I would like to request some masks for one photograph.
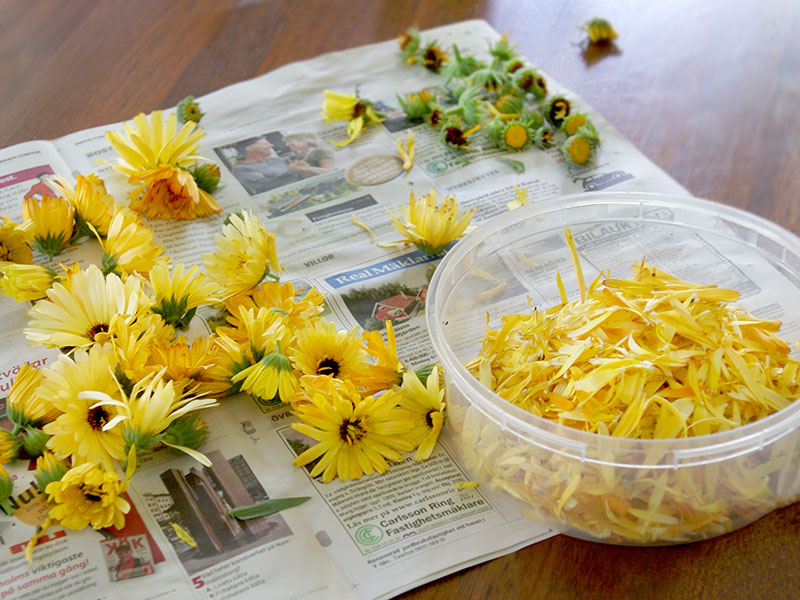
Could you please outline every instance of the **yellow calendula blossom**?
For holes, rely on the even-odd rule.
[[[146,276],[163,252],[163,248],[155,244],[152,230],[147,227],[132,220],[124,212],[118,212],[113,218],[109,226],[106,239],[101,241],[103,252],[102,262],[104,274],[115,273],[126,276],[136,272]]]
[[[185,271],[184,263],[179,263],[171,268],[164,262],[159,262],[149,270],[149,279],[155,295],[155,301],[151,310],[162,317],[169,324],[177,328],[184,328],[188,326],[198,307],[218,301],[216,295],[218,288],[216,284],[208,280],[205,273],[201,272],[199,266],[194,266]]]
[[[581,28],[588,34],[590,43],[599,43],[610,42],[617,38],[618,34],[609,21],[603,18],[595,17],[586,22]]]
[[[18,429],[30,426],[39,427],[54,420],[62,413],[54,407],[48,398],[39,394],[39,387],[42,382],[42,371],[28,363],[24,363],[20,369],[9,392],[7,400],[7,413],[9,418]]]
[[[432,189],[428,194],[418,197],[411,191],[407,207],[402,206],[394,212],[389,211],[392,223],[397,231],[404,236],[405,241],[415,244],[423,253],[433,256],[443,251],[449,243],[464,236],[471,219],[477,209],[475,207],[459,215],[459,207],[454,195],[447,195],[438,206],[436,189]]]
[[[18,302],[37,300],[46,297],[46,292],[57,278],[56,272],[47,267],[34,264],[24,264],[9,262],[0,262],[0,291]]]
[[[348,139],[343,141],[335,141],[331,143],[340,146],[347,145],[359,137],[363,129],[371,124],[381,123],[385,119],[385,115],[376,111],[370,101],[361,98],[356,94],[342,94],[328,90],[323,91],[325,99],[322,104],[323,118],[324,122],[341,121],[348,121],[347,127]]]
[[[125,523],[125,515],[130,511],[130,503],[122,496],[128,486],[128,480],[121,481],[116,472],[100,467],[96,464],[89,462],[72,467],[59,481],[51,482],[45,490],[52,505],[48,518],[66,528],[78,530],[90,525],[97,530],[109,527],[122,528]]]
[[[26,228],[30,228],[34,248],[51,259],[68,245],[72,237],[74,225],[74,209],[64,198],[45,196],[40,201],[32,197],[24,199],[22,213]]]
[[[387,339],[385,343],[380,331],[364,331],[361,336],[371,360],[362,371],[357,383],[365,395],[370,395],[384,390],[388,390],[402,383],[405,370],[404,366],[397,356],[397,346],[392,321],[388,319],[385,323]]]
[[[238,316],[240,308],[251,309],[257,311],[265,307],[282,316],[285,324],[290,330],[300,329],[318,317],[324,310],[324,296],[314,287],[309,288],[303,296],[298,298],[299,292],[292,283],[288,282],[265,281],[260,284],[257,289],[248,294],[234,296],[225,302],[225,306],[229,314],[226,319],[234,328],[239,327],[239,320]]]
[[[184,336],[180,336],[175,341],[167,340],[157,343],[149,348],[148,370],[160,370],[164,368],[163,378],[174,383],[176,394],[183,396],[198,396],[201,392],[203,375],[214,363],[214,336],[199,337],[189,344]]]
[[[411,451],[413,444],[404,437],[412,427],[407,411],[398,408],[388,393],[378,398],[361,396],[351,382],[342,381],[308,390],[310,402],[296,405],[296,414],[300,422],[292,425],[294,429],[319,442],[299,455],[294,462],[295,466],[302,466],[318,460],[309,474],[313,477],[322,475],[322,481],[328,483],[338,476],[341,480],[360,479],[364,474],[383,473],[389,469],[387,461],[402,462],[401,452]],[[312,377],[311,382],[319,381]]]
[[[425,386],[421,383],[416,373],[411,370],[404,372],[403,381],[397,404],[409,412],[413,425],[413,430],[407,436],[418,446],[414,457],[416,461],[425,460],[429,458],[443,426],[445,415],[444,391],[439,382],[439,374],[438,367],[434,367],[428,376]]]
[[[133,125],[124,123],[125,133],[117,131],[106,132],[107,138],[120,157],[111,167],[128,176],[130,183],[139,184],[130,194],[131,208],[152,218],[191,219],[219,212],[220,208],[207,191],[199,188],[192,174],[188,169],[201,159],[196,153],[200,140],[206,134],[192,121],[188,121],[178,130],[176,114],[171,114],[165,119],[162,111],[153,111],[149,118],[142,113],[133,118]]]
[[[283,269],[278,261],[274,234],[265,229],[257,217],[248,211],[242,211],[242,215],[232,214],[229,218],[229,223],[223,225],[222,233],[214,236],[216,244],[214,253],[202,255],[209,278],[219,286],[221,298],[227,299],[237,294],[248,292],[258,286],[265,277],[270,276],[275,280]]]
[[[212,351],[212,359],[209,363],[210,367],[197,377],[198,392],[220,397],[241,392],[241,382],[233,382],[232,378],[240,372],[255,363],[254,359],[249,348],[245,345],[225,335],[218,335],[214,340],[214,347]]]
[[[197,399],[182,397],[177,393],[172,381],[164,381],[163,376],[165,369],[164,369],[137,382],[129,395],[117,394],[113,397],[104,392],[87,390],[77,394],[80,400],[93,401],[91,408],[95,410],[103,408],[109,409],[116,408],[118,413],[114,420],[109,421],[106,427],[111,428],[118,422],[123,424],[122,438],[125,444],[124,452],[126,456],[134,446],[137,451],[150,449],[161,441],[161,436],[175,419],[197,410],[217,405],[217,400],[209,398]]]
[[[587,137],[580,134],[576,134],[567,139],[562,146],[562,153],[567,159],[576,164],[584,164],[589,161],[592,155],[593,146],[591,142]]]
[[[284,353],[280,340],[276,340],[274,344],[270,344],[264,351],[263,357],[256,363],[238,373],[230,379],[234,383],[241,382],[241,390],[264,400],[269,401],[277,397],[284,402],[288,402],[298,384],[298,380],[293,370],[289,357]]]
[[[107,193],[103,180],[93,175],[85,176],[78,174],[74,187],[66,178],[56,175],[51,178],[51,185],[75,208],[76,238],[92,233],[88,226],[92,226],[99,235],[106,236],[115,208],[115,203],[111,195]]]
[[[81,396],[83,392],[103,393],[116,399],[121,399],[121,392],[113,374],[116,359],[110,344],[93,346],[89,351],[77,350],[70,357],[62,355],[52,367],[43,370],[43,380],[38,392],[48,399],[61,413],[56,420],[44,426],[44,432],[52,436],[46,446],[59,458],[72,458],[74,464],[86,461],[111,466],[113,461],[124,459],[124,445],[117,417],[119,411],[117,406],[93,406],[94,402]]]
[[[0,261],[24,264],[33,264],[33,254],[29,244],[33,238],[33,232],[31,226],[25,227],[12,221],[5,216],[0,219],[0,255]]]
[[[296,332],[296,340],[291,351],[291,357],[294,367],[304,375],[327,375],[338,379],[358,381],[362,377],[366,364],[366,354],[355,331],[337,331],[335,324],[321,319],[311,325]]]
[[[30,320],[23,333],[32,343],[49,347],[64,348],[81,347],[108,340],[111,320],[116,316],[129,322],[135,319],[149,302],[141,290],[141,280],[132,276],[124,282],[115,274],[104,275],[97,266],[91,265],[85,270],[79,270],[70,274],[64,282],[57,282],[47,291],[47,299],[39,300],[28,313]]]
[[[0,465],[4,465],[7,464],[17,457],[17,454],[20,447],[20,442],[16,435],[4,429],[0,429]]]
[[[50,483],[61,480],[68,470],[66,463],[58,458],[50,451],[46,451],[36,459],[36,465],[35,478],[40,490],[45,490]]]

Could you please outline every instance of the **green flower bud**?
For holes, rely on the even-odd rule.
[[[45,452],[47,443],[50,438],[51,437],[40,429],[28,426],[24,430],[22,445],[23,449],[32,459],[40,456]]]
[[[201,111],[198,103],[194,101],[194,96],[188,96],[178,103],[176,110],[176,115],[180,123],[184,124],[190,120],[198,124],[202,117],[205,113]]]
[[[48,485],[53,482],[60,481],[67,472],[68,468],[65,462],[55,457],[52,452],[46,451],[37,459],[35,478],[40,491],[44,493]]]

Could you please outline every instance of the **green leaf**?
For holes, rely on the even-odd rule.
[[[290,498],[269,499],[250,506],[239,506],[228,510],[228,515],[239,520],[245,520],[270,515],[301,504],[311,499],[311,497],[288,497]]]

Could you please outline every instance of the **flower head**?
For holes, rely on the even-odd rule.
[[[128,481],[121,481],[116,472],[104,469],[90,462],[77,465],[69,470],[60,480],[50,483],[45,490],[54,506],[50,509],[49,517],[68,529],[78,530],[90,525],[97,530],[113,526],[118,529],[124,528],[125,516],[130,510],[130,504],[122,495],[128,487]]]
[[[151,346],[149,350],[149,369],[160,370],[164,368],[164,379],[174,382],[176,394],[183,395],[199,395],[204,372],[214,363],[214,336],[198,337],[190,345],[182,335],[176,340],[163,340]]]
[[[197,172],[205,186],[211,187],[210,181],[206,174],[206,170],[191,170],[169,164],[164,164],[129,176],[129,182],[138,185],[130,194],[130,209],[153,219],[167,219],[188,220],[210,216],[222,210],[207,190],[199,186],[193,173]]]
[[[129,322],[136,318],[142,309],[148,302],[141,289],[141,281],[133,276],[124,282],[115,274],[104,275],[97,266],[91,265],[84,271],[75,271],[63,282],[57,282],[47,292],[47,299],[39,300],[28,313],[30,321],[23,334],[32,342],[49,347],[69,348],[86,346],[107,340],[112,317],[116,316]]]
[[[32,197],[24,199],[22,212],[24,221],[30,222],[34,248],[47,255],[50,260],[67,246],[72,238],[74,223],[74,209],[64,198],[45,196],[39,201]]]
[[[533,94],[537,100],[543,99],[547,94],[547,83],[543,76],[542,76],[534,70],[529,68],[525,68],[516,72],[514,78],[514,82],[517,87],[525,92]]]
[[[384,341],[380,331],[366,331],[362,333],[362,338],[366,346],[368,354],[373,360],[363,371],[361,378],[357,382],[366,396],[385,390],[390,390],[393,386],[402,384],[405,369],[402,363],[398,358],[395,335],[391,320],[385,321],[387,341]]]
[[[428,255],[433,256],[444,250],[449,243],[463,236],[477,207],[471,209],[459,215],[458,204],[454,195],[447,195],[439,206],[437,202],[436,190],[432,189],[429,193],[416,198],[412,189],[409,199],[408,207],[400,207],[396,213],[389,212],[395,229],[409,242],[413,243],[423,252]]]
[[[315,287],[309,288],[302,298],[298,298],[298,293],[292,283],[288,282],[265,281],[259,285],[257,289],[248,294],[234,296],[225,302],[225,306],[230,314],[227,318],[228,322],[235,328],[239,328],[239,320],[238,315],[241,308],[257,310],[265,308],[282,315],[284,323],[292,330],[299,329],[318,317],[323,311],[324,298]]]
[[[35,476],[39,490],[45,490],[49,484],[61,480],[68,470],[66,463],[62,460],[57,458],[51,451],[45,451],[42,455],[37,458]]]
[[[0,291],[18,302],[37,300],[45,297],[47,291],[58,277],[51,268],[34,264],[24,264],[9,262],[0,262]]]
[[[576,134],[568,138],[561,147],[562,153],[567,159],[576,164],[584,164],[591,158],[593,146],[588,138],[580,134]]]
[[[425,68],[434,73],[438,73],[443,64],[450,60],[445,52],[440,48],[434,39],[421,53],[421,63]]]
[[[113,218],[108,229],[107,238],[102,242],[103,252],[103,270],[104,274],[115,273],[125,275],[129,275],[136,272],[146,275],[156,262],[163,252],[163,248],[155,244],[152,230],[147,227],[132,220],[123,212],[118,212]]]
[[[590,43],[605,43],[610,42],[617,38],[618,34],[608,20],[601,18],[595,17],[586,22],[582,28],[588,34]]]
[[[320,319],[314,323],[296,332],[296,340],[291,353],[292,362],[297,370],[306,375],[325,375],[344,380],[357,380],[361,375],[365,367],[366,355],[354,331],[337,331],[334,323]]]
[[[416,373],[409,369],[403,376],[402,392],[398,402],[400,406],[409,412],[414,427],[407,436],[418,446],[414,456],[415,460],[424,460],[430,457],[443,425],[445,408],[444,391],[439,384],[438,368],[434,367],[427,379],[425,386],[421,383]]]
[[[545,112],[545,116],[552,126],[556,128],[560,127],[564,121],[571,113],[571,102],[562,96],[557,96],[550,101]]]
[[[28,244],[32,239],[32,232],[29,227],[24,227],[14,222],[7,218],[4,218],[0,227],[0,261],[7,262],[25,264],[33,264],[33,258],[32,250]]]
[[[298,456],[294,462],[295,466],[302,466],[319,459],[309,475],[313,477],[322,474],[322,482],[329,482],[337,475],[341,480],[358,479],[364,474],[371,475],[375,472],[383,473],[388,470],[387,460],[395,462],[403,461],[400,452],[408,451],[414,446],[402,436],[411,429],[407,412],[396,407],[395,401],[386,394],[378,398],[360,396],[354,385],[349,382],[336,382],[324,386],[314,387],[309,390],[310,402],[297,405],[296,414],[301,423],[292,424],[293,428],[319,442]],[[318,383],[321,378],[302,378],[306,385]]]
[[[6,430],[0,428],[0,465],[4,465],[7,464],[17,457],[20,446],[20,442],[17,436]]]
[[[426,89],[419,92],[409,94],[405,99],[397,95],[398,102],[401,108],[406,114],[409,120],[415,121],[422,120],[431,113],[434,107],[434,102],[433,97],[430,91]]]
[[[242,391],[255,396],[265,401],[269,401],[277,397],[284,402],[288,402],[297,385],[298,381],[288,356],[283,351],[280,340],[276,340],[272,349],[268,352],[256,363],[238,373],[230,379],[235,383],[240,382]]]
[[[52,186],[75,208],[76,233],[75,238],[92,233],[88,226],[92,226],[99,235],[106,236],[110,225],[115,205],[113,198],[107,192],[103,180],[92,175],[86,177],[78,174],[74,187],[66,178],[56,175],[51,178]]]
[[[205,114],[205,113],[200,110],[199,104],[195,101],[194,97],[190,95],[179,102],[176,108],[176,115],[179,122],[183,124],[190,121],[198,123]]]
[[[522,151],[528,148],[532,140],[532,135],[529,129],[519,121],[513,120],[507,123],[504,128],[501,135],[502,147],[508,150],[515,151]]]
[[[346,145],[357,139],[364,128],[374,123],[379,123],[385,120],[385,115],[376,111],[370,101],[361,98],[356,94],[342,94],[326,89],[323,93],[325,97],[322,106],[324,122],[339,121],[347,121],[348,139],[343,141],[334,141],[333,144],[341,146]]]
[[[204,442],[208,435],[208,430],[206,422],[202,419],[198,413],[194,412],[180,416],[171,422],[164,434],[162,440],[169,445],[196,449]]]
[[[32,426],[37,427],[54,420],[61,413],[50,402],[46,397],[41,395],[38,390],[42,380],[42,371],[28,363],[24,363],[20,369],[9,392],[7,400],[7,415],[17,428]]]
[[[206,276],[197,265],[184,272],[184,263],[178,263],[172,270],[165,262],[160,262],[150,269],[149,277],[155,296],[155,301],[151,310],[162,317],[169,324],[177,328],[183,328],[187,327],[198,307],[216,301],[217,285],[209,281]]]
[[[72,457],[74,464],[86,461],[103,464],[110,468],[114,460],[122,460],[125,456],[123,450],[124,446],[117,417],[118,406],[94,406],[93,400],[83,397],[83,392],[103,393],[116,399],[121,399],[121,391],[112,373],[116,361],[110,344],[93,346],[88,353],[82,350],[75,350],[72,358],[62,355],[54,366],[44,370],[40,393],[49,399],[62,414],[54,421],[44,426],[44,432],[52,436],[46,445],[59,458]]]
[[[279,273],[283,270],[278,261],[274,234],[265,230],[257,217],[248,211],[243,211],[241,216],[233,214],[229,217],[230,222],[222,226],[222,234],[215,235],[216,253],[202,255],[209,278],[219,286],[222,298],[227,298],[254,289],[267,276],[273,273]]]

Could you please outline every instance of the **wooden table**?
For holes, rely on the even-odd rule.
[[[135,112],[173,106],[187,94],[200,95],[300,59],[394,37],[412,23],[425,28],[471,18],[483,18],[514,41],[529,59],[587,101],[658,165],[696,195],[750,210],[800,234],[800,3],[792,0],[739,0],[607,2],[426,0],[417,2],[393,0],[221,0],[177,2],[114,0],[0,0],[0,148],[31,139],[56,137],[78,130],[130,118]],[[402,598],[427,599],[464,598],[654,598],[677,599],[800,598],[800,506],[798,502],[722,538],[683,546],[643,549],[605,546],[560,536],[408,592]],[[615,48],[606,52],[582,52],[579,24],[596,15],[610,19],[621,34]]]

